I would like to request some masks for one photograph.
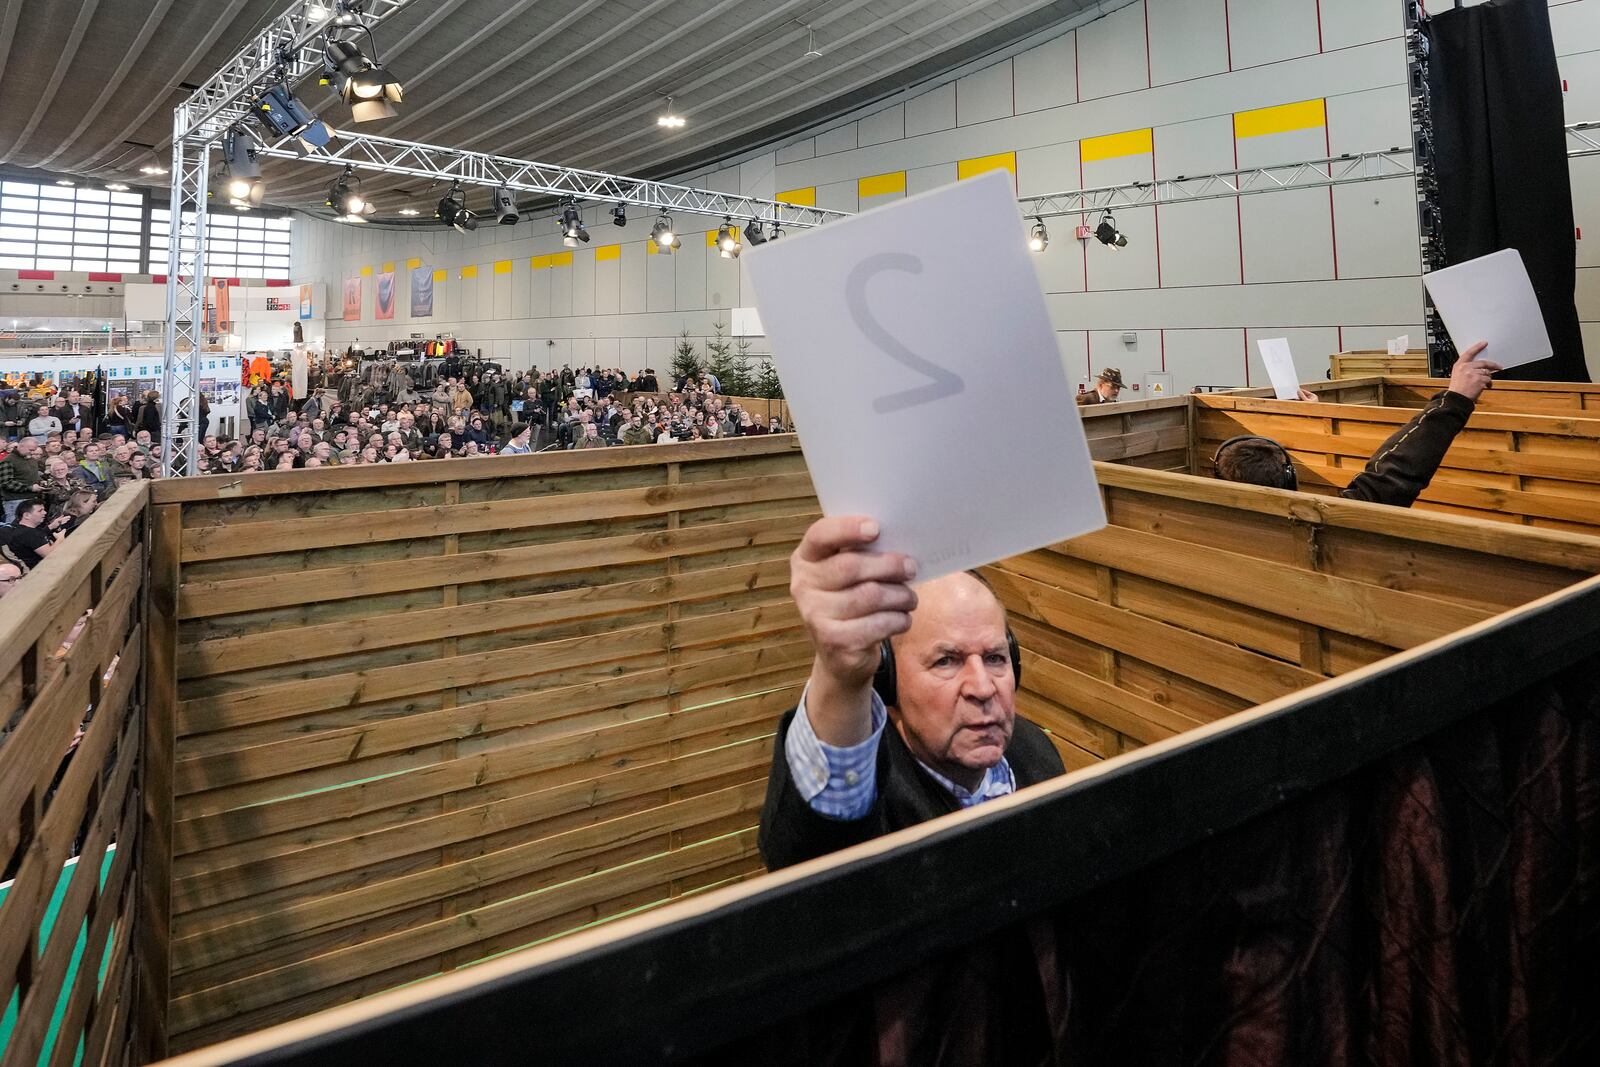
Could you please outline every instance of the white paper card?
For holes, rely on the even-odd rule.
[[[1276,398],[1280,400],[1294,400],[1298,398],[1300,386],[1297,371],[1294,365],[1290,345],[1286,338],[1257,340],[1258,349],[1275,391]]]
[[[1083,429],[1032,263],[1009,172],[997,171],[748,250],[742,256],[824,513],[871,515],[882,527],[878,550],[907,553],[918,562],[919,582],[1100,529],[1105,518]]]
[[[1481,340],[1488,344],[1481,358],[1508,368],[1552,357],[1553,350],[1531,280],[1518,250],[1506,249],[1422,276],[1425,284],[1458,352]]]
[[[1409,335],[1402,335],[1398,338],[1387,341],[1387,355],[1392,356],[1405,356],[1409,350]]]

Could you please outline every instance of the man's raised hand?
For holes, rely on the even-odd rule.
[[[880,642],[907,629],[918,598],[907,583],[915,577],[915,562],[903,554],[867,552],[880,534],[876,521],[860,516],[824,517],[811,525],[791,558],[791,592],[815,649],[814,684],[823,673],[837,690],[866,689],[878,667]]]
[[[1448,389],[1476,403],[1484,390],[1492,387],[1492,375],[1503,369],[1499,364],[1477,358],[1487,349],[1487,343],[1479,341],[1460,354],[1452,369]]]

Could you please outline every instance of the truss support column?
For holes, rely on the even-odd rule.
[[[205,330],[206,230],[210,143],[189,141],[185,108],[175,110],[170,208],[170,241],[166,290],[166,320],[162,382],[162,476],[173,477],[196,473],[199,372]]]
[[[1428,74],[1429,43],[1425,30],[1426,16],[1419,0],[1403,0],[1406,25],[1408,80],[1421,258],[1421,270],[1425,274],[1448,265],[1441,231]],[[1430,374],[1437,377],[1447,377],[1457,354],[1441,319],[1430,298],[1424,293],[1424,327]]]

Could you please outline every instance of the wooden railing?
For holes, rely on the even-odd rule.
[[[1332,354],[1330,358],[1330,377],[1334,379],[1351,378],[1390,374],[1426,374],[1429,370],[1427,349],[1410,349],[1402,356],[1389,356],[1385,350],[1357,350]]]
[[[1600,386],[1574,383],[1532,382],[1509,380],[1497,382],[1480,396],[1477,405],[1478,411],[1494,413],[1600,418]],[[1389,376],[1382,379],[1383,390],[1381,403],[1387,406],[1410,408],[1422,408],[1433,395],[1449,386],[1448,379],[1404,376]]]
[[[174,1049],[193,1047],[442,971],[594,922],[704,890],[759,870],[753,836],[776,718],[795,702],[811,656],[787,592],[787,555],[818,510],[796,438],[791,435],[682,446],[185,480],[156,486],[157,568],[175,572],[175,659],[166,678],[175,703],[171,1028]]]
[[[141,979],[143,954],[159,936],[165,892],[160,865],[145,862],[162,844],[152,829],[160,820],[161,740],[144,715],[146,486],[137,482],[118,491],[0,602],[0,846],[0,860],[10,881],[0,905],[0,1007],[15,1002],[15,1023],[0,1050],[4,1064],[73,1063],[81,1045],[81,1063],[118,1063],[160,1051],[160,994]]]

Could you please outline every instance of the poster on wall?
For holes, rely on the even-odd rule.
[[[228,280],[216,280],[208,289],[205,311],[205,324],[206,332],[212,334],[229,333],[232,329],[231,303]]]
[[[310,321],[313,317],[313,297],[312,286],[308,284],[302,284],[299,288],[299,307],[298,318],[303,321]]]
[[[396,294],[395,289],[395,275],[393,271],[377,273],[375,312],[375,320],[390,320],[394,318]]]
[[[431,317],[433,310],[434,291],[433,270],[426,265],[410,270],[411,314],[412,318]]]
[[[361,317],[362,293],[362,278],[358,275],[344,279],[343,288],[343,320],[348,321],[360,321]]]

